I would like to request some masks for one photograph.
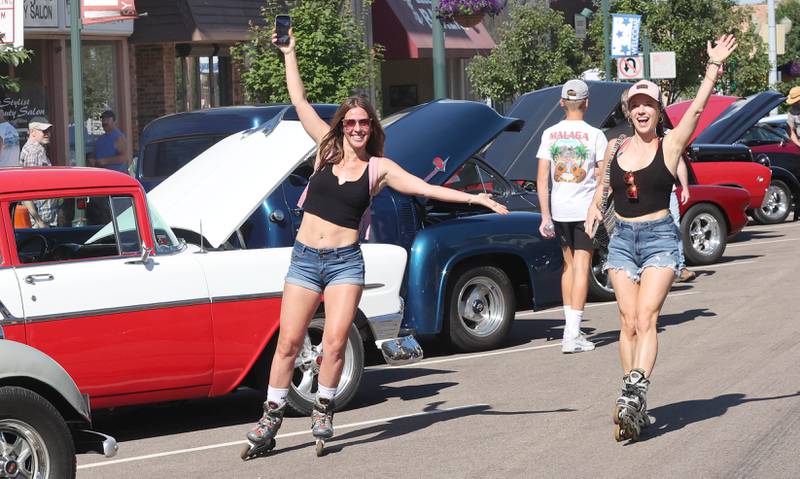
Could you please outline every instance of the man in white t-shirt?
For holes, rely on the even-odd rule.
[[[15,127],[7,121],[3,114],[2,110],[0,110],[0,167],[19,166],[20,147],[19,142],[19,136]]]
[[[584,222],[597,185],[598,168],[607,147],[607,140],[602,131],[589,125],[583,119],[589,104],[587,84],[579,80],[571,80],[563,85],[560,103],[566,114],[565,119],[544,131],[537,155],[538,161],[537,187],[540,203],[542,220],[539,230],[544,238],[553,238],[557,235],[561,244],[564,260],[561,284],[566,323],[562,343],[562,352],[569,353],[588,351],[594,349],[594,344],[581,333],[580,325],[586,300],[593,248],[592,240],[584,229]],[[552,181],[552,192],[549,194],[548,181]]]

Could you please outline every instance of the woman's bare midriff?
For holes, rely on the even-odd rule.
[[[670,215],[669,209],[664,209],[655,212],[644,215],[638,217],[630,218],[623,217],[615,213],[615,216],[619,219],[628,222],[641,222],[657,220]]]
[[[346,228],[330,222],[310,213],[304,213],[302,222],[297,235],[297,240],[309,247],[318,249],[323,248],[333,248],[349,246],[358,242],[359,238],[359,232],[355,229]]]

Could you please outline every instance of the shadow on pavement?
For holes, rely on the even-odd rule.
[[[430,404],[423,410],[424,414],[399,418],[364,428],[337,435],[331,440],[326,442],[325,451],[326,455],[337,453],[346,448],[384,440],[416,432],[436,424],[451,420],[480,415],[494,415],[498,416],[521,415],[543,414],[569,412],[574,412],[576,409],[564,408],[551,410],[531,411],[495,411],[488,405],[480,405],[452,410],[439,410],[439,406],[445,402],[439,401]],[[306,442],[287,448],[279,448],[270,453],[270,456],[307,448],[313,446],[314,442]]]
[[[729,243],[738,243],[751,240],[769,239],[783,237],[785,235],[773,230],[767,229],[758,229],[754,230],[746,229],[737,234],[736,236],[729,241]]]
[[[638,441],[645,441],[680,429],[691,424],[724,415],[730,408],[751,402],[769,401],[789,398],[800,397],[800,390],[799,392],[779,396],[758,398],[747,398],[745,394],[739,393],[734,393],[722,395],[709,399],[689,400],[663,406],[647,411],[654,419],[654,425],[646,430]]]
[[[376,371],[365,372],[357,394],[348,406],[348,410],[375,405],[385,402],[391,398],[399,398],[403,400],[410,400],[426,398],[436,396],[444,389],[458,385],[458,382],[439,382],[413,385],[389,386],[388,384],[429,376],[449,374],[453,372],[449,370],[422,368],[387,368]]]
[[[661,315],[658,320],[657,329],[658,332],[663,332],[667,327],[679,325],[702,317],[717,317],[716,313],[705,308],[687,310],[682,313]],[[595,343],[596,347],[601,347],[618,342],[620,330],[614,330],[612,331],[607,331],[597,335],[589,336],[589,339]],[[585,331],[592,331],[587,328],[581,328]]]

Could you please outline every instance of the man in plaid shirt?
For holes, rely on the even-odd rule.
[[[50,130],[52,126],[44,117],[33,117],[29,123],[29,135],[26,143],[20,151],[20,166],[27,167],[39,167],[52,166],[44,147],[50,140]],[[30,214],[32,225],[37,228],[43,228],[57,225],[58,202],[54,199],[26,201],[24,203]]]

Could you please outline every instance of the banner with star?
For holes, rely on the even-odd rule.
[[[634,56],[638,55],[639,51],[639,35],[641,24],[641,16],[633,14],[612,14],[611,56],[615,58]]]

